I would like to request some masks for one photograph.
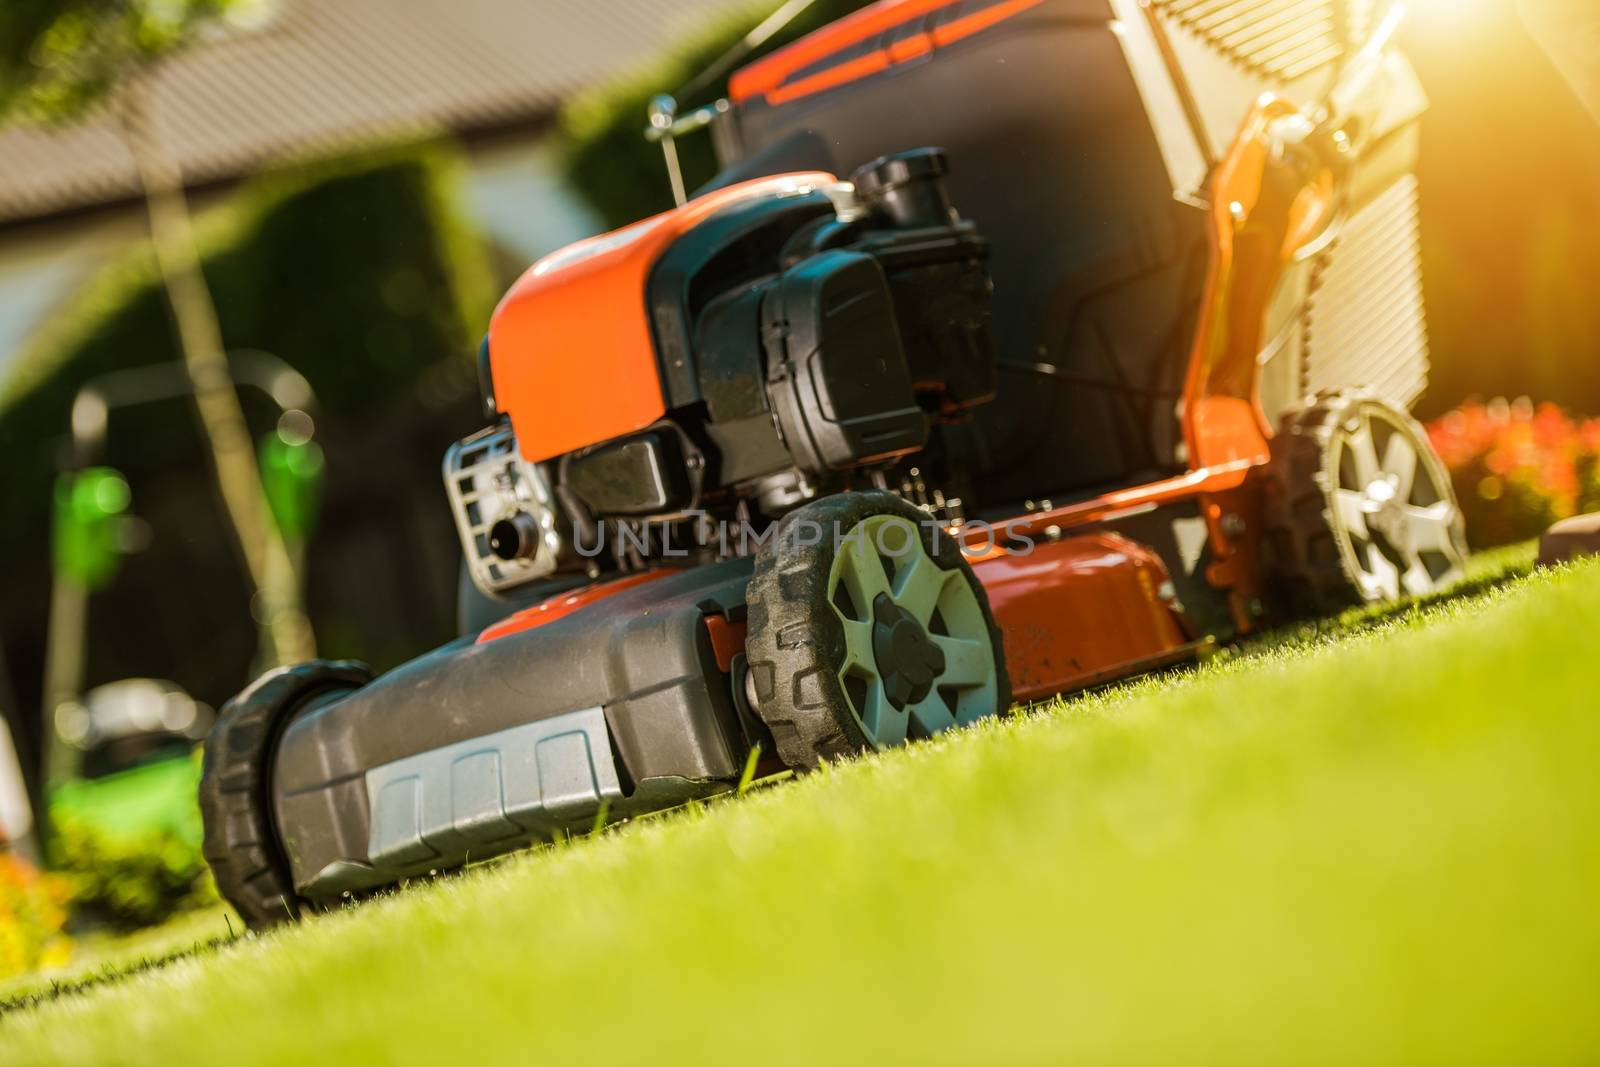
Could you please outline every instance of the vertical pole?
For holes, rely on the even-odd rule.
[[[296,571],[267,505],[255,451],[226,358],[217,313],[203,275],[181,174],[161,141],[150,114],[146,76],[132,77],[121,89],[119,115],[123,137],[140,173],[158,267],[162,276],[220,493],[256,593],[264,640],[272,662],[286,665],[315,657],[314,638],[300,600]]]
[[[661,140],[675,204],[682,207],[687,201],[686,189],[674,137],[670,133]]]
[[[673,130],[676,122],[677,102],[672,95],[660,94],[651,99],[647,111],[651,135],[660,140],[675,204],[681,207],[687,202],[687,196]]]
[[[71,777],[72,753],[60,731],[61,717],[81,698],[85,668],[87,590],[69,576],[58,571],[53,580],[48,626],[41,730],[42,738],[42,791],[47,797],[50,789]]]

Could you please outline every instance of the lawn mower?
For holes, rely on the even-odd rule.
[[[794,770],[927,737],[1027,702],[1190,661],[1211,646],[1308,613],[1438,591],[1458,575],[1465,544],[1448,478],[1407,409],[1426,384],[1427,348],[1417,248],[1416,135],[1426,100],[1393,41],[1401,9],[1313,0],[883,0],[734,72],[726,99],[682,117],[668,99],[651,110],[659,141],[709,126],[724,169],[676,209],[544,257],[513,286],[494,313],[479,359],[488,427],[449,449],[443,472],[469,575],[462,638],[378,678],[355,662],[318,662],[272,672],[229,703],[208,740],[201,790],[209,858],[222,891],[251,924],[263,925],[421,875],[732,789],[747,774]]]
[[[97,686],[57,715],[73,758],[70,776],[51,785],[47,798],[52,825],[59,831],[68,828],[98,843],[116,844],[166,832],[194,845],[201,829],[193,801],[198,769],[194,749],[210,724],[213,712],[169,681],[137,678]]]

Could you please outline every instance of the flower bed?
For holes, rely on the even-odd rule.
[[[15,854],[0,851],[0,980],[39,967],[61,964],[71,951],[71,943],[62,931],[67,917],[68,886],[61,880],[38,871]]]
[[[1573,417],[1554,404],[1535,405],[1526,399],[1510,402],[1503,400],[1466,404],[1428,425],[1431,442],[1450,471],[1466,520],[1469,540],[1475,547],[1488,547],[1538,537],[1551,523],[1573,515],[1600,510],[1600,419]]]

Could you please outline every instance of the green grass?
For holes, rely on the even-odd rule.
[[[233,943],[0,1018],[0,1064],[113,1062],[266,1064],[674,1062],[1155,1063],[1576,1063],[1600,1058],[1600,563],[1506,580],[1522,556],[1486,563],[1468,595],[1387,613],[1360,613],[1223,654],[1196,671],[1136,682],[717,804],[430,884],[281,932]]]
[[[74,935],[73,954],[65,966],[43,973],[27,973],[0,980],[0,1013],[118,980],[179,958],[205,952],[239,937],[245,927],[232,909],[221,903],[180,912],[163,924],[129,932],[100,929]]]

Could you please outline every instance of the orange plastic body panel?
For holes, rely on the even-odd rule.
[[[664,415],[666,408],[648,315],[646,286],[650,271],[668,246],[712,214],[734,204],[753,199],[796,194],[836,180],[825,173],[801,173],[753,180],[710,193],[678,208],[617,231],[572,245],[539,261],[516,282],[495,310],[489,330],[491,363],[497,406],[510,418],[525,459],[537,462],[648,427]]]
[[[735,73],[730,80],[729,98],[739,104],[761,96],[774,106],[842,85],[924,56],[1038,5],[1043,0],[1008,0],[925,31],[910,34],[868,54],[844,61],[836,66],[790,81],[791,76],[848,48],[918,18],[951,6],[956,0],[880,0]]]
[[[1070,690],[1114,675],[1120,668],[1164,657],[1181,649],[1190,642],[1173,611],[1160,597],[1169,575],[1159,558],[1150,550],[1116,533],[1098,532],[1037,545],[1029,554],[997,553],[972,564],[985,589],[996,621],[1002,631],[1006,662],[1016,700],[1034,700]]]
[[[1273,431],[1261,408],[1259,355],[1264,347],[1267,310],[1290,263],[1325,233],[1337,210],[1337,191],[1343,177],[1336,159],[1310,143],[1280,153],[1275,147],[1274,125],[1297,115],[1300,109],[1280,97],[1268,93],[1256,101],[1211,180],[1208,220],[1212,252],[1184,391],[1183,426],[1191,464],[1201,470],[1267,463]],[[1228,591],[1233,620],[1241,632],[1251,631],[1262,613],[1259,494],[1220,487],[1201,497],[1213,555],[1206,577],[1213,586]]]
[[[1205,577],[1212,586],[1227,593],[1233,620],[1240,634],[1252,632],[1258,624],[1260,584],[1258,541],[1261,521],[1259,494],[1250,477],[1261,461],[1241,459],[1167,479],[1106,493],[1100,496],[990,524],[974,524],[953,534],[965,543],[969,558],[977,561],[1006,553],[1006,542],[1019,538],[1035,540],[1145,512],[1183,501],[1195,501],[1206,524],[1212,558]],[[1227,515],[1242,521],[1243,534],[1230,532]]]
[[[704,618],[717,666],[724,674],[732,671],[733,657],[744,650],[747,636],[747,620],[743,619],[733,622],[721,615],[709,615]]]
[[[1258,398],[1258,356],[1262,350],[1267,309],[1286,267],[1301,250],[1325,230],[1335,210],[1336,175],[1328,166],[1307,165],[1310,153],[1298,153],[1282,159],[1274,157],[1271,134],[1273,124],[1297,114],[1299,108],[1269,93],[1255,103],[1211,181],[1209,221],[1212,253],[1185,390],[1185,433],[1193,465],[1205,467],[1241,460],[1266,461],[1273,429],[1265,424]]]
[[[566,594],[562,594],[520,611],[481,632],[475,643],[482,644],[513,634],[531,630],[568,616],[620,592],[675,573],[672,568],[657,568],[609,581],[590,585]]]

